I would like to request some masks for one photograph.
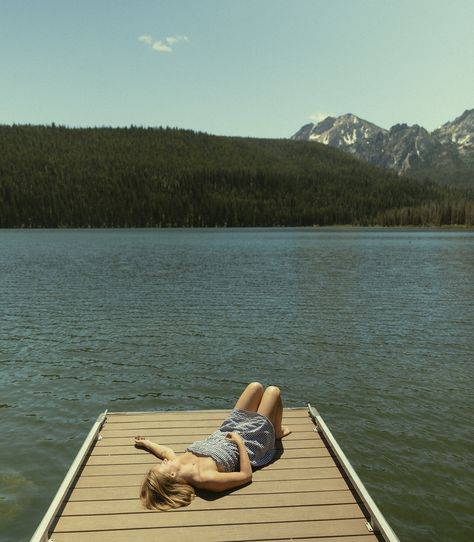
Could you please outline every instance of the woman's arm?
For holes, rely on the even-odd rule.
[[[194,483],[198,488],[216,492],[220,492],[244,485],[252,480],[252,469],[245,444],[241,436],[237,433],[228,433],[227,438],[235,442],[238,446],[239,450],[240,468],[240,472],[227,472],[209,471],[204,475],[202,479]]]
[[[233,432],[227,434],[226,438],[235,442],[238,446],[239,451],[240,467],[240,473],[241,473],[251,480],[252,478],[252,469],[249,458],[248,453],[243,438],[237,433]]]
[[[160,459],[165,459],[172,460],[176,458],[176,454],[171,448],[154,443],[142,436],[136,436],[135,439],[135,444],[137,447],[141,447],[145,449]]]

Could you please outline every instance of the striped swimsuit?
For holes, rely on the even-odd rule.
[[[259,467],[271,462],[275,452],[275,434],[273,425],[268,418],[255,412],[234,409],[218,430],[213,433],[205,440],[195,442],[186,449],[198,456],[211,457],[225,471],[230,472],[240,470],[240,463],[238,445],[234,442],[225,438],[228,432],[236,432],[240,434],[244,441],[252,467]]]

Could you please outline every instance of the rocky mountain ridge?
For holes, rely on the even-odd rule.
[[[432,176],[438,180],[449,182],[467,182],[474,184],[474,109],[466,111],[453,121],[447,122],[431,133],[419,125],[396,124],[388,130],[380,127],[353,114],[347,114],[336,117],[328,117],[316,124],[312,123],[303,126],[291,139],[313,141],[338,148],[374,165],[392,169],[401,174]]]

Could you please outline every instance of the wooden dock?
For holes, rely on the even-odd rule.
[[[228,414],[228,410],[107,414],[98,440],[95,436],[104,420],[99,420],[95,433],[90,435],[91,442],[78,455],[76,472],[72,473],[69,483],[64,482],[58,493],[58,502],[50,507],[50,518],[45,517],[31,541],[78,542],[145,542],[149,541],[172,542],[207,542],[299,540],[325,542],[375,542],[379,540],[398,540],[378,511],[368,510],[366,495],[354,486],[351,474],[341,463],[340,455],[325,434],[322,420],[318,424],[316,411],[312,411],[314,421],[306,408],[284,410],[284,423],[291,427],[292,434],[284,439],[277,460],[255,473],[251,484],[223,495],[200,492],[189,507],[165,512],[144,510],[138,499],[139,489],[145,473],[158,460],[150,454],[133,446],[133,436],[142,435],[181,452],[193,441],[204,438],[216,429]],[[377,531],[382,524],[381,533],[370,532],[370,517]],[[369,497],[368,507],[375,506]],[[315,431],[315,419],[319,430]]]

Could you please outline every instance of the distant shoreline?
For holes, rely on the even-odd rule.
[[[50,227],[0,227],[0,231],[118,231],[125,230],[129,231],[134,230],[161,230],[165,231],[178,230],[201,231],[224,230],[296,230],[369,230],[392,231],[396,230],[433,231],[474,231],[474,226],[462,225],[446,225],[436,226],[424,225],[420,226],[416,225],[391,226],[373,225],[366,226],[354,225],[328,225],[322,226],[315,225],[311,226],[208,226],[190,227],[184,226],[180,227],[174,226],[141,226],[91,227],[87,226],[83,227],[72,226]]]

